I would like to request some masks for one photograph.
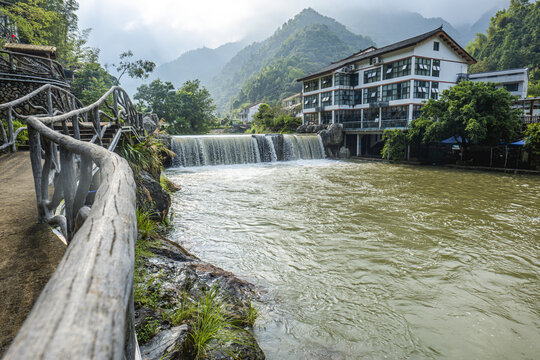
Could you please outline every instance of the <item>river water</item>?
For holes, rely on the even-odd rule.
[[[261,314],[256,325],[256,336],[268,359],[538,359],[540,350],[540,177],[393,165],[379,163],[312,160],[261,164],[170,169],[167,173],[182,189],[174,195],[174,224],[173,239],[201,258],[234,273],[264,289],[265,293],[256,304]]]

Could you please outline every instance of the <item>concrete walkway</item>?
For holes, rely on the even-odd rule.
[[[65,245],[53,233],[47,224],[37,224],[37,210],[31,166],[28,152],[19,152],[14,154],[0,155],[0,357],[2,356],[17,333],[41,291],[51,276],[65,251]]]

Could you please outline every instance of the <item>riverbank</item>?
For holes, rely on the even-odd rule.
[[[519,169],[511,168],[488,167],[484,166],[463,165],[451,164],[437,165],[439,164],[428,164],[416,161],[390,161],[385,159],[373,157],[361,157],[356,156],[349,158],[352,160],[356,160],[378,162],[385,162],[387,163],[398,164],[420,166],[433,166],[445,168],[450,168],[457,169],[478,171],[499,172],[515,174],[519,174],[540,175],[540,170]]]

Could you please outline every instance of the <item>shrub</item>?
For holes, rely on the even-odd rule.
[[[394,130],[386,129],[383,134],[383,139],[385,143],[381,152],[382,156],[387,159],[398,161],[404,160],[405,156],[405,151],[408,143],[407,139],[407,135],[402,131],[398,129],[392,129]]]

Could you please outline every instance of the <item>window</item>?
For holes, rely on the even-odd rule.
[[[415,81],[414,84],[414,98],[426,99],[429,98],[429,82],[427,81]]]
[[[311,113],[309,114],[304,114],[304,122],[305,124],[316,123],[314,124],[318,123],[318,118],[317,113]]]
[[[397,106],[385,107],[381,108],[381,112],[382,120],[404,120],[408,119],[408,113],[409,107],[410,106],[407,105],[403,106]]]
[[[338,110],[340,111],[335,111],[335,121],[338,123],[350,122],[357,121],[361,121],[361,110]]]
[[[431,87],[431,98],[434,99],[438,99],[439,95],[439,83],[437,82],[432,82]]]
[[[430,76],[431,59],[421,58],[416,58],[415,61],[416,66],[415,67],[415,74],[417,75]]]
[[[388,101],[402,99],[406,99],[410,97],[410,84],[409,80],[404,82],[391,84],[382,86],[382,101]]]
[[[321,105],[324,106],[331,106],[333,102],[332,100],[333,98],[332,90],[321,94]]]
[[[506,90],[510,92],[514,92],[518,91],[519,87],[519,83],[509,83],[507,84],[503,84],[503,86]]]
[[[304,84],[304,92],[308,92],[318,90],[319,88],[319,79],[315,79],[313,80],[305,81]]]
[[[365,88],[363,93],[364,103],[370,103],[377,102],[379,97],[379,87],[373,87],[369,88]]]
[[[383,75],[384,79],[390,79],[403,76],[410,75],[411,73],[411,57],[403,60],[398,61],[388,64],[384,65],[383,70]]]
[[[439,42],[435,41],[433,44],[433,50],[435,51],[439,51],[439,44],[440,46]]]
[[[332,75],[330,75],[321,78],[321,88],[325,88],[332,87]]]
[[[365,109],[364,116],[364,120],[367,121],[373,121],[378,118],[379,118],[379,108],[367,108],[369,109]]]
[[[314,95],[308,96],[304,96],[304,109],[306,109],[313,108],[318,106],[318,94]]]
[[[357,105],[362,103],[362,90],[355,90],[354,93],[354,105]]]
[[[364,82],[365,84],[374,82],[379,81],[380,81],[381,68],[380,67],[378,68],[364,71]]]
[[[439,77],[440,71],[440,60],[435,60],[435,58],[432,62],[432,71],[431,75],[434,77]]]
[[[336,73],[334,77],[335,82],[335,86],[351,86],[350,82],[350,78],[349,74],[340,73]]]
[[[338,90],[336,91],[335,92],[335,105],[352,105],[353,93],[352,91],[348,90]]]
[[[328,124],[332,123],[332,111],[323,111],[325,112],[321,112],[321,123],[324,124]]]
[[[357,86],[359,82],[359,73],[354,73],[350,75],[351,79],[350,82],[352,87]]]
[[[417,119],[421,116],[422,112],[423,105],[413,105],[413,120],[416,119]]]

